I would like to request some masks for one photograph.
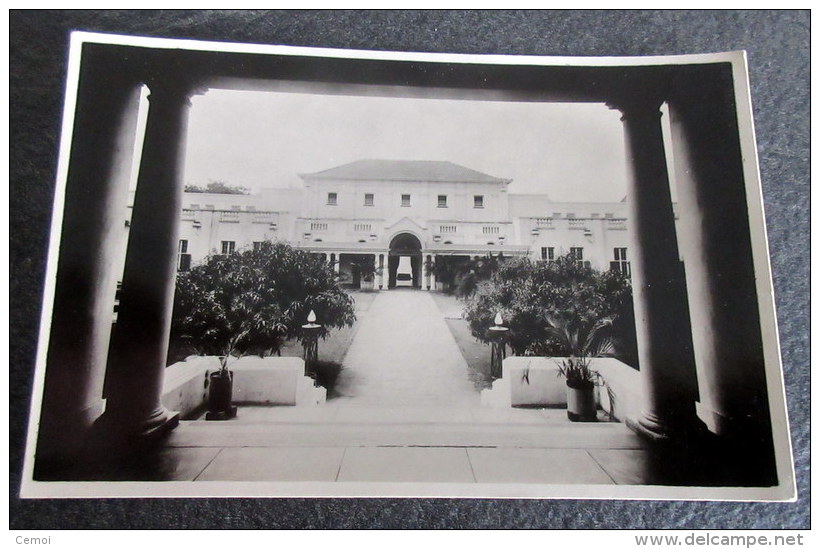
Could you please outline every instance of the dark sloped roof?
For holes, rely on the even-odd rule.
[[[390,160],[382,159],[365,159],[311,174],[299,174],[304,179],[333,180],[368,180],[393,181],[448,182],[465,182],[496,183],[509,182],[510,180],[499,178],[447,161]]]

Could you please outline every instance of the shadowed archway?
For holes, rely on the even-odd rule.
[[[388,288],[393,290],[397,285],[397,280],[400,275],[404,275],[407,273],[398,273],[400,262],[402,257],[410,257],[412,288],[421,288],[421,263],[422,257],[421,250],[422,248],[420,240],[414,235],[410,233],[400,233],[391,239],[388,261],[388,270],[389,274],[388,283]]]

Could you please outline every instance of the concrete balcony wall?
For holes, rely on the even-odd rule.
[[[482,406],[494,408],[506,408],[517,406],[563,407],[567,405],[567,389],[565,380],[560,374],[558,366],[564,358],[528,357],[509,357],[502,363],[502,378],[493,382],[492,388],[483,390],[481,394]],[[636,418],[643,408],[641,377],[639,372],[614,358],[596,358],[591,360],[591,368],[601,373],[602,383],[595,388],[597,404],[607,412],[611,411],[616,419],[623,421],[628,418]]]
[[[258,405],[280,405],[303,406],[324,404],[326,398],[326,389],[322,387],[315,387],[312,379],[304,375],[304,362],[301,358],[278,357],[244,357],[229,363],[229,369],[234,371],[233,400],[235,404]],[[183,418],[195,417],[207,404],[209,374],[220,368],[218,357],[204,357],[196,356],[169,366],[165,371],[165,377],[161,401],[167,409],[179,411]]]

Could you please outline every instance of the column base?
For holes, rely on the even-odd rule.
[[[147,418],[135,420],[133,416],[107,411],[96,422],[94,428],[98,445],[111,445],[114,451],[121,448],[132,449],[151,446],[179,425],[180,415],[179,411],[171,411],[160,405]]]
[[[687,417],[664,418],[645,411],[642,416],[636,419],[627,418],[625,422],[628,427],[638,434],[654,442],[663,443],[672,443],[681,442],[688,445],[697,440],[705,441],[708,437],[709,431],[699,418],[694,415]]]

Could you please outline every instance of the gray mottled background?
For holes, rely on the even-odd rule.
[[[10,190],[11,264],[10,527],[14,529],[59,528],[700,528],[806,528],[810,527],[809,448],[809,218],[809,59],[810,15],[809,11],[558,11],[140,11],[11,11],[10,16]],[[304,500],[294,499],[218,500],[20,500],[18,496],[53,197],[69,32],[73,29],[163,37],[357,49],[539,55],[650,55],[695,53],[746,49],[748,56],[786,384],[800,496],[798,502],[777,504],[682,502],[471,500]]]

